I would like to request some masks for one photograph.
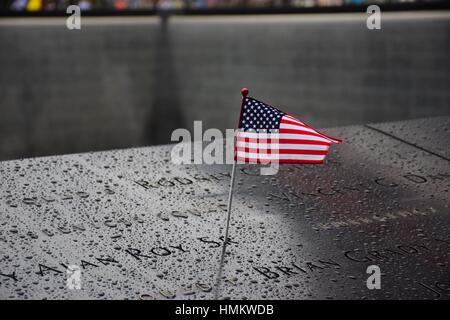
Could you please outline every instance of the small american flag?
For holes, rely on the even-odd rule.
[[[342,141],[338,139],[332,138],[321,133],[309,126],[302,121],[269,105],[250,97],[244,97],[239,122],[239,129],[236,136],[235,153],[235,161],[247,163],[266,163],[270,162],[287,163],[301,163],[322,164],[332,143],[341,143]]]

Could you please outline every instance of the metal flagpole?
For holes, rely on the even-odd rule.
[[[225,236],[223,242],[222,250],[219,268],[219,271],[216,283],[215,299],[217,301],[220,290],[220,285],[221,279],[226,250],[226,246],[228,241],[229,227],[230,222],[233,193],[235,177],[236,167],[236,157],[233,158],[233,164],[229,192],[227,210],[227,220],[225,232]],[[242,114],[242,109],[245,102],[245,99],[249,91],[246,87],[241,89],[242,98],[240,114],[238,125],[239,129],[239,124],[241,120]],[[235,133],[234,138],[233,151],[236,147],[236,135]]]
[[[236,160],[234,160],[233,165],[231,177],[230,187],[229,192],[227,210],[228,215],[227,216],[227,221],[225,235],[223,248],[222,253],[222,257],[224,256],[227,242],[228,240],[229,227],[231,214],[231,209],[233,192],[235,176],[236,166]]]

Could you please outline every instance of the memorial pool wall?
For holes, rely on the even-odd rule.
[[[202,120],[204,128],[233,128],[236,122],[240,101],[239,89],[244,86],[250,87],[250,95],[294,114],[317,127],[328,127],[375,122],[390,121],[449,114],[450,90],[450,68],[448,61],[450,50],[450,15],[449,12],[382,13],[382,30],[367,30],[365,14],[331,14],[251,16],[171,17],[166,25],[157,17],[82,18],[82,30],[67,30],[64,18],[20,18],[0,20],[0,160],[168,143],[173,129],[181,127],[192,128],[193,120]]]

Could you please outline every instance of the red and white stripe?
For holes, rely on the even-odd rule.
[[[332,143],[341,143],[341,140],[332,138],[320,133],[303,122],[287,114],[281,118],[279,133],[264,133],[238,131],[237,135],[235,159],[240,162],[261,163],[273,162],[284,163],[306,163],[319,164],[323,163],[325,158]]]

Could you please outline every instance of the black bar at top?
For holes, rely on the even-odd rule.
[[[207,8],[199,9],[189,8],[168,10],[166,13],[177,15],[234,15],[249,14],[253,15],[262,14],[273,14],[326,13],[338,13],[365,12],[367,7],[371,4],[365,4],[363,5],[350,5],[323,7],[275,7],[253,8],[246,7],[224,8]],[[403,11],[436,10],[450,10],[450,2],[446,1],[438,1],[436,2],[400,3],[377,4],[380,8],[382,12]],[[123,10],[119,11],[110,9],[104,10],[91,10],[82,12],[82,16],[140,16],[157,15],[160,11],[153,9],[137,9]],[[0,17],[50,17],[67,16],[66,11],[42,11],[36,12],[0,10]]]

